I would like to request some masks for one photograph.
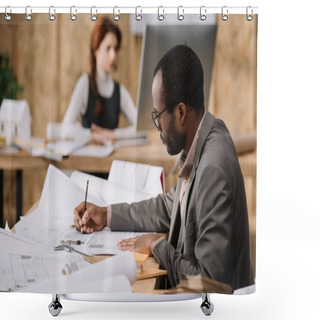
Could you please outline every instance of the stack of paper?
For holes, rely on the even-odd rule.
[[[65,293],[96,292],[131,292],[131,285],[135,282],[136,276],[136,265],[132,254],[128,252],[123,253],[114,257],[95,264],[91,264],[83,259],[82,256],[76,253],[62,252],[55,252],[49,247],[42,246],[32,242],[25,240],[2,229],[0,232],[0,240],[3,246],[0,255],[0,291],[48,292]],[[89,279],[84,282],[83,279]]]
[[[37,208],[26,217],[21,217],[20,221],[15,225],[15,234],[7,230],[0,229],[0,290],[5,291],[54,292],[59,293],[92,292],[126,292],[131,291],[131,286],[136,280],[136,265],[132,254],[128,252],[122,252],[117,249],[117,242],[125,238],[134,237],[138,233],[128,232],[112,232],[107,228],[100,232],[89,234],[82,234],[72,227],[75,207],[84,200],[85,194],[86,181],[89,180],[89,189],[87,201],[103,206],[117,202],[143,200],[156,195],[137,190],[78,172],[69,177],[50,164],[48,169],[41,197]],[[87,255],[110,254],[115,256],[93,265],[82,259],[82,253]],[[55,251],[54,248],[61,245],[63,240],[73,242],[72,248],[81,253],[61,251]],[[84,283],[83,279],[90,279]]]

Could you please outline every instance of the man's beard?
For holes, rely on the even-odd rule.
[[[169,127],[170,128],[167,134],[166,133],[166,138],[165,140],[160,132],[160,137],[166,146],[168,154],[171,155],[176,155],[180,153],[180,152],[184,147],[184,141],[183,137],[179,134],[172,120]]]

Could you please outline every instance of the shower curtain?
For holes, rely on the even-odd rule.
[[[55,293],[71,298],[90,300],[133,300],[140,294],[150,294],[161,300],[171,296],[187,298],[203,292],[214,293],[243,294],[255,292],[256,194],[256,130],[257,14],[250,18],[244,14],[184,14],[181,8],[175,16],[158,10],[158,14],[123,14],[115,10],[110,14],[80,14],[72,7],[69,14],[56,13],[53,7],[48,13],[33,14],[31,19],[22,14],[12,14],[10,19],[0,19],[1,106],[0,111],[1,204],[0,291]],[[94,204],[103,210],[104,225],[89,215],[88,229],[78,222]],[[122,167],[116,167],[115,160],[125,161]],[[143,248],[138,247],[137,238],[144,242]],[[204,101],[197,100],[198,94]]]

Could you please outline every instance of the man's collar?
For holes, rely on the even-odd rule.
[[[200,122],[195,135],[189,151],[187,155],[183,152],[180,158],[179,164],[181,168],[181,170],[178,177],[183,179],[188,180],[192,170],[195,161],[197,146],[200,134],[200,132],[204,117],[205,117],[205,112]]]

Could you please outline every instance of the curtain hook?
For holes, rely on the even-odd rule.
[[[120,19],[118,6],[114,6],[116,7],[113,7],[113,19],[114,21],[118,21]],[[116,12],[117,9],[117,14]]]
[[[200,9],[200,20],[204,21],[204,19],[205,21],[207,17],[206,12],[207,14],[207,10],[205,6],[201,6]]]
[[[12,18],[13,17],[8,14],[8,8],[10,11],[11,12],[10,6],[6,6],[5,9],[5,17],[4,17],[6,21],[10,21]]]
[[[52,10],[54,14],[55,12],[54,6],[50,6],[49,9],[49,19],[50,21],[54,21],[56,17],[55,16],[55,15],[51,13]]]
[[[135,9],[136,20],[138,21],[142,20],[142,16],[141,13],[142,15],[142,10],[140,6],[137,6]],[[138,14],[138,8],[140,10],[140,14]]]
[[[97,13],[96,7],[94,6],[92,6],[90,10],[90,18],[92,21],[96,21],[97,19],[97,15],[93,14],[93,9],[95,9],[95,13]]]
[[[246,9],[246,19],[247,21],[251,21],[253,20],[253,16],[252,13],[253,15],[253,10],[251,6],[248,6]],[[249,7],[251,10],[251,14],[249,14]]]
[[[164,11],[163,6],[159,6],[158,9],[158,20],[160,21],[164,20]],[[160,13],[160,8],[162,11],[161,15]]]
[[[228,19],[228,10],[227,6],[223,6],[221,12],[221,18],[223,21],[227,21]]]
[[[32,19],[31,12],[32,14],[32,10],[30,6],[26,6],[25,11],[25,18],[28,22],[29,21]],[[28,9],[30,9],[29,13],[28,10]]]
[[[70,9],[70,18],[73,22],[74,21],[77,19],[76,12],[77,14],[77,10],[75,6],[71,6]],[[73,10],[73,8],[75,13],[74,15]]]
[[[181,21],[184,19],[184,11],[183,6],[179,6],[177,10],[178,20]]]

